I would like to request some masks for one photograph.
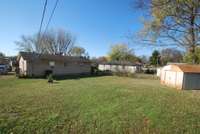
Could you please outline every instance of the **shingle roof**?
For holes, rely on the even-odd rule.
[[[56,55],[46,54],[42,54],[27,52],[20,52],[18,58],[19,61],[19,57],[23,57],[23,59],[28,61],[39,60],[47,60],[60,61],[64,61],[62,62],[67,61],[77,61],[86,62],[90,62],[90,60],[83,57],[68,56]]]

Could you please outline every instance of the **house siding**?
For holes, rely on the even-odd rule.
[[[99,70],[104,71],[119,72],[128,72],[133,73],[140,72],[141,71],[141,67],[137,66],[133,66],[123,65],[105,65],[107,64],[103,65],[105,64],[100,64],[98,67]]]
[[[45,75],[45,71],[48,70],[52,70],[54,75],[64,75],[79,74],[83,74],[90,73],[91,69],[90,64],[85,64],[81,65],[77,63],[73,62],[65,62],[67,63],[66,67],[63,62],[58,62],[58,61],[56,62],[55,60],[55,65],[52,69],[49,65],[49,61],[44,61],[40,63],[31,64],[33,65],[32,69],[33,67],[33,74],[36,76],[41,76]]]
[[[57,76],[65,75],[82,74],[89,74],[91,71],[91,66],[89,62],[84,62],[78,61],[80,62],[74,61],[64,61],[66,62],[60,61],[55,61],[54,60],[55,64],[54,68],[51,68],[49,64],[50,61],[53,61],[51,60],[42,60],[28,61],[28,62],[21,57],[19,61],[20,75],[27,76],[33,77],[31,76],[37,77],[44,76],[46,71],[48,70],[52,70],[54,75],[59,75]]]
[[[19,61],[19,73],[25,75],[27,75],[27,61],[22,58],[24,57],[21,57]]]

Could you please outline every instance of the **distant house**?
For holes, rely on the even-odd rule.
[[[7,65],[9,65],[9,61],[10,62],[8,58],[6,57],[0,57],[0,64]]]
[[[162,68],[160,68],[160,67],[156,69],[156,76],[159,77],[160,77]]]
[[[173,87],[179,89],[200,89],[200,66],[198,65],[179,64],[178,64],[170,64],[172,65],[168,65],[162,68],[161,71],[160,75],[161,77],[161,83],[165,85]]]
[[[7,66],[4,64],[0,64],[0,75],[3,74],[7,74],[8,73]]]
[[[127,72],[132,73],[141,72],[142,68],[140,67],[142,67],[141,63],[137,63],[123,62],[108,62],[106,63],[99,63],[98,68],[99,70],[104,71],[119,72]]]
[[[91,65],[90,60],[87,59],[82,57],[78,57],[64,56],[58,55],[40,54],[34,53],[20,52],[20,53],[17,59],[19,65],[18,71],[19,75],[24,76],[31,76],[29,77],[36,76],[44,76],[48,73],[51,72],[55,75],[65,75],[82,74],[86,74],[90,73],[91,69]]]
[[[10,67],[11,69],[10,65],[10,61],[8,57],[0,57],[0,73],[2,74],[7,74],[8,71],[12,71],[11,70]],[[4,73],[2,73],[2,72],[3,72]]]

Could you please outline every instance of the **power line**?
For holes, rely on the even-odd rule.
[[[45,0],[44,6],[42,14],[42,17],[39,29],[39,36],[40,38],[42,28],[45,15],[47,6],[48,0]]]
[[[56,2],[52,11],[50,17],[46,26],[44,34],[45,32],[46,34],[46,32],[48,29],[50,23],[52,19],[54,14],[59,1],[60,0],[56,0]]]

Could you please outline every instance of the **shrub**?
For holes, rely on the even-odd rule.
[[[51,70],[46,70],[45,73],[45,77],[48,78],[50,74],[53,74],[53,71]]]
[[[143,72],[146,74],[155,74],[156,72],[156,70],[154,69],[149,69],[149,68]]]
[[[48,83],[53,83],[53,76],[54,75],[50,74],[48,76]]]
[[[124,77],[135,77],[135,73],[126,72],[122,72],[119,71],[115,72],[114,71],[113,75]]]
[[[98,67],[96,66],[92,66],[91,69],[91,74],[93,75],[97,75],[99,70],[98,71]]]

